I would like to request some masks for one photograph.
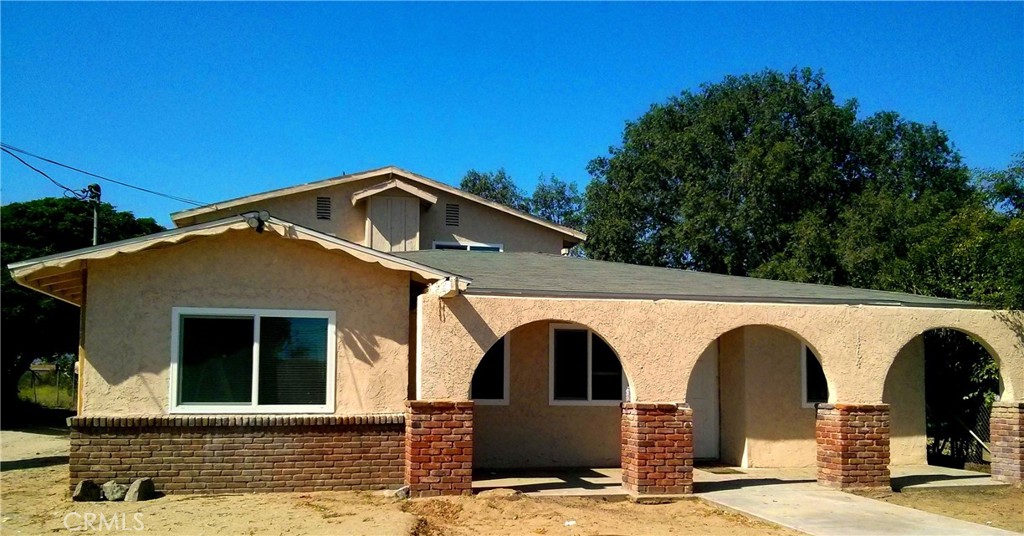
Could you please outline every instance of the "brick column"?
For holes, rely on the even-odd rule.
[[[408,401],[406,419],[405,464],[405,483],[410,487],[410,497],[422,497],[442,495],[467,495],[472,493],[473,417],[474,402],[470,401]]]
[[[888,404],[863,405],[847,404],[818,404],[816,426],[818,484],[842,489],[863,488],[884,488],[891,486],[889,469],[890,453],[890,417]]]
[[[687,404],[663,403],[623,403],[621,427],[621,459],[624,487],[633,495],[688,494],[693,493],[693,446],[692,411]]]
[[[1024,481],[1024,401],[1016,402],[997,402],[993,404],[990,422],[990,446],[992,457],[991,470],[993,478],[1019,485]]]

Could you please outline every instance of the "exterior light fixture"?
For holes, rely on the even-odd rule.
[[[243,214],[243,216],[247,224],[257,232],[262,233],[265,228],[265,226],[270,217],[269,212],[265,211],[254,212],[256,211]]]

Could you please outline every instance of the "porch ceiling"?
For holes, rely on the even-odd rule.
[[[912,294],[780,281],[590,260],[550,254],[513,252],[474,252],[439,250],[424,250],[394,255],[474,280],[465,293],[478,294],[619,299],[671,299],[701,301],[871,305],[972,309],[987,307],[972,302],[939,298]]]

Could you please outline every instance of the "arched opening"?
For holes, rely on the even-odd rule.
[[[988,472],[991,459],[989,425],[993,402],[998,399],[1001,388],[997,362],[980,340],[962,331],[941,328],[927,331],[911,340],[900,350],[887,373],[882,401],[890,406],[890,455],[894,478],[904,472],[897,469],[901,466],[927,465]]]
[[[616,472],[620,464],[621,401],[626,400],[627,380],[617,354],[604,338],[584,325],[553,320],[545,320],[519,326],[497,341],[482,357],[474,373],[469,394],[474,403],[474,489],[510,486],[505,478],[512,474],[520,478],[529,475],[528,491],[570,487],[596,488],[618,486],[621,480]]]
[[[756,325],[737,328],[722,335],[705,349],[692,371],[687,388],[687,401],[693,411],[694,453],[698,468],[710,473],[734,471],[739,469],[804,467],[808,469],[808,478],[812,478],[817,459],[817,449],[815,436],[816,404],[830,401],[828,383],[816,352],[801,338],[785,330],[773,326]]]

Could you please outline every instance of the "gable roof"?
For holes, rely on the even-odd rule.
[[[233,216],[227,218],[116,242],[94,246],[10,264],[11,276],[20,284],[74,305],[81,305],[83,290],[83,274],[87,261],[100,259],[183,243],[200,237],[218,235],[230,231],[251,229],[244,216]],[[401,258],[270,216],[265,223],[264,231],[290,239],[299,239],[315,243],[327,250],[342,251],[364,262],[379,264],[388,269],[412,272],[428,282],[458,277],[453,274],[406,259]],[[461,278],[460,285],[468,284],[468,278]]]
[[[362,189],[352,194],[351,200],[353,205],[356,205],[360,200],[395,189],[401,190],[414,196],[431,205],[435,204],[438,200],[438,197],[398,179],[393,179]]]
[[[463,292],[470,294],[517,296],[593,298],[602,299],[670,299],[700,301],[750,303],[882,305],[948,308],[986,308],[982,305],[971,302],[902,293],[780,281],[592,260],[539,253],[504,252],[500,253],[439,250],[425,250],[396,254],[404,258],[473,279],[472,284]]]
[[[283,196],[306,192],[380,176],[388,175],[437,189],[544,227],[581,241],[586,240],[586,234],[578,231],[511,208],[431,179],[394,166],[388,166],[380,168],[341,176],[246,196],[187,210],[172,213],[171,218],[176,224],[181,220],[191,217]]]

